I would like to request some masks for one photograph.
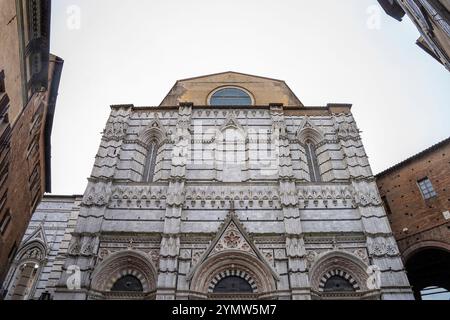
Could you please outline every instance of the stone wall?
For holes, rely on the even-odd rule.
[[[67,285],[68,276],[64,271],[55,294],[55,299],[120,299],[124,298],[199,299],[216,297],[211,291],[215,283],[228,274],[237,274],[255,285],[254,298],[277,299],[305,299],[334,297],[323,293],[323,282],[335,272],[350,278],[357,287],[356,292],[341,298],[384,299],[411,299],[411,293],[401,260],[372,175],[357,127],[348,107],[340,106],[340,113],[333,113],[333,107],[311,108],[292,108],[275,105],[264,107],[197,107],[191,104],[177,106],[153,107],[113,106],[81,206],[79,217],[63,271],[77,265],[81,271],[81,287],[77,290],[68,290]],[[218,161],[214,150],[219,150],[220,133],[229,129],[242,133],[246,160],[231,168]],[[304,146],[306,140],[314,140],[322,178],[321,182],[310,182]],[[270,142],[272,156],[267,162],[252,161],[252,148],[260,148],[251,143],[253,132],[262,132]],[[148,143],[157,138],[159,147],[154,182],[142,182]],[[127,273],[137,277],[145,288],[142,294],[111,292],[114,282]],[[381,272],[381,288],[368,288],[368,265],[375,265]],[[201,154],[201,147],[213,151],[210,157]],[[205,163],[194,160],[209,159]]]
[[[24,297],[18,294],[20,290],[21,269],[27,264],[38,265],[37,274],[30,284],[30,291],[27,299],[39,299],[42,293],[47,291],[53,294],[55,285],[60,278],[63,264],[69,243],[71,239],[71,234],[74,230],[78,214],[81,196],[46,196],[37,208],[33,215],[29,225],[20,245],[16,256],[5,280],[3,288],[6,299],[23,299]]]

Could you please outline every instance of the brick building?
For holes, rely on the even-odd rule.
[[[384,205],[407,270],[409,279],[417,299],[421,298],[421,290],[432,287],[441,288],[441,292],[450,290],[450,138],[441,142],[384,171],[377,175],[377,182]],[[422,295],[427,295],[426,291]]]
[[[6,0],[0,2],[0,201],[0,284],[2,284],[6,272],[17,250],[31,217],[45,191],[50,191],[50,139],[56,100],[63,63],[61,59],[49,53],[50,11],[51,1],[21,0]]]

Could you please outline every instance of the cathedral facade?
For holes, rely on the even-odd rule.
[[[387,219],[350,105],[333,103],[322,107],[306,107],[283,81],[231,72],[179,80],[158,107],[112,106],[88,185],[80,203],[76,226],[68,244],[58,254],[64,261],[59,268],[60,278],[46,288],[54,299],[343,299],[413,299],[412,293],[397,246]]]

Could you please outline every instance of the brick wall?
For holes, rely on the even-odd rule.
[[[386,206],[391,227],[400,249],[403,254],[408,253],[413,248],[432,243],[443,247],[450,246],[450,218],[445,218],[444,212],[450,211],[450,138],[416,156],[382,173],[377,176],[377,184]],[[425,200],[417,182],[428,177],[437,196]]]

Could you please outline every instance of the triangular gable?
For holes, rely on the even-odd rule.
[[[302,103],[285,81],[271,78],[230,71],[178,80],[173,86],[160,104],[160,106],[175,106],[182,102],[191,102],[197,105],[207,105],[207,98],[212,91],[218,87],[227,85],[231,86],[235,85],[243,88],[252,93],[257,102],[261,103],[261,105],[267,105],[270,103],[284,103],[284,105],[297,106],[303,107]],[[272,94],[268,98],[266,92],[262,95],[262,91],[273,90]],[[260,85],[257,89],[254,84]]]
[[[47,247],[47,242],[44,228],[42,224],[40,224],[23,242],[23,246],[24,246],[34,241],[38,241],[42,242],[42,245],[43,243],[46,249]]]
[[[242,132],[245,136],[246,131],[245,130],[240,124],[234,115],[234,113],[230,113],[222,126],[221,125],[220,131],[222,131],[228,128],[232,127],[237,129]]]
[[[262,79],[263,80],[267,80],[281,82],[285,82],[282,80],[272,78],[255,75],[244,73],[232,71],[224,71],[226,72],[222,72],[210,74],[194,77],[183,79],[178,80],[178,82],[182,82],[198,80],[205,78],[211,78],[224,75],[231,74],[232,74],[245,77]]]
[[[189,273],[187,279],[190,280],[193,276],[200,265],[207,259],[217,254],[228,250],[241,251],[252,255],[256,257],[268,267],[275,279],[279,279],[278,275],[268,263],[255,245],[253,241],[246,231],[233,209],[232,209],[223,223],[209,247],[195,266]]]
[[[166,138],[167,137],[167,133],[163,125],[157,115],[155,117],[139,134],[138,139],[142,142],[146,144],[150,143],[151,140],[155,138],[158,140],[158,143],[162,143]]]
[[[305,117],[300,125],[298,130],[297,133],[297,137],[303,144],[307,139],[311,139],[316,143],[320,143],[324,138],[323,132],[313,123],[312,122],[309,117]]]

